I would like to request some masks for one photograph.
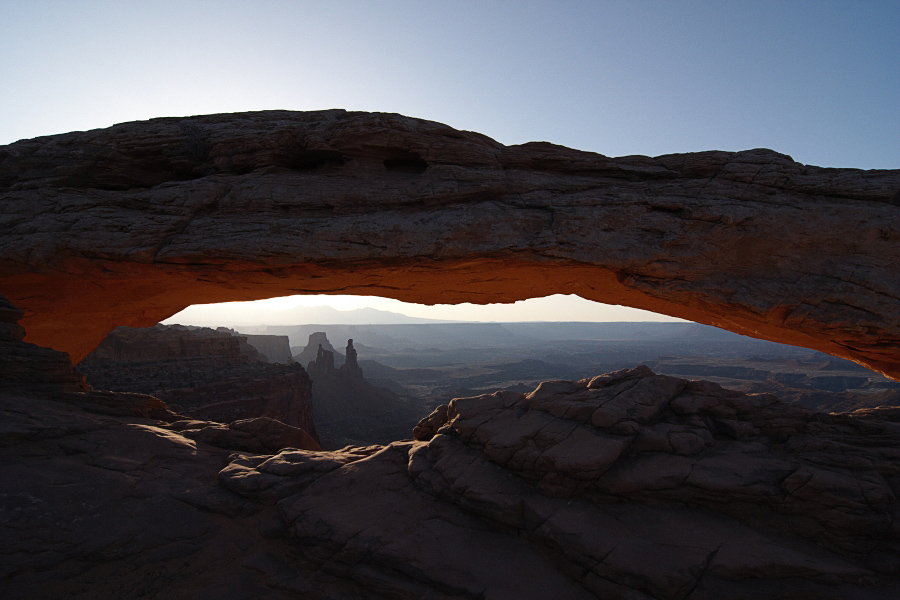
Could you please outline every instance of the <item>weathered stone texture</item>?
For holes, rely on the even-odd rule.
[[[302,365],[269,363],[246,338],[229,330],[217,331],[206,328],[157,325],[151,328],[117,327],[78,367],[96,389],[153,394],[179,412],[195,419],[224,422],[263,418],[275,419],[287,425],[302,429],[316,439],[316,430],[313,421],[311,383]],[[280,339],[287,347],[287,336],[259,336]]]
[[[888,599],[900,592],[900,427],[873,414],[827,415],[783,404],[771,396],[728,391],[713,383],[661,376],[641,367],[578,381],[545,382],[529,395],[507,392],[453,400],[419,424],[416,442],[397,442],[381,449],[352,449],[327,454],[287,451],[271,457],[240,457],[219,474],[225,487],[268,505],[277,503],[293,540],[309,560],[327,572],[389,597],[470,597],[654,599],[821,598]]]
[[[299,293],[377,294],[417,302],[506,302],[555,293],[573,293],[597,301],[624,304],[690,319],[765,339],[806,346],[855,360],[895,377],[900,375],[900,279],[899,172],[808,167],[770,150],[611,158],[541,142],[507,147],[481,135],[398,115],[330,111],[303,113],[280,111],[155,120],[23,141],[0,148],[0,291],[25,309],[29,341],[67,351],[78,362],[116,325],[150,325],[193,303],[252,299]]]

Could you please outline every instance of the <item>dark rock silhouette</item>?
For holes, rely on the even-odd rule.
[[[248,344],[256,348],[258,352],[266,357],[268,361],[274,363],[287,364],[293,362],[293,360],[290,349],[289,340],[288,336],[247,334],[238,334],[246,338]]]
[[[339,370],[341,375],[346,378],[362,378],[363,376],[362,370],[357,361],[357,352],[353,347],[353,339],[348,339],[346,350],[346,360]]]
[[[307,371],[313,381],[326,377],[332,376],[336,376],[338,372],[334,363],[334,352],[324,349],[322,344],[319,344],[315,360],[309,363],[307,367]]]
[[[345,361],[340,368],[335,368],[333,352],[324,348],[332,346],[323,332],[310,335],[310,343],[296,358],[311,355],[311,344],[317,344],[316,359],[308,364],[307,368],[312,384],[313,418],[322,448],[333,449],[348,445],[365,445],[388,442],[407,437],[420,416],[418,406],[412,405],[399,395],[385,388],[373,385],[364,378],[351,339],[347,343]]]
[[[305,366],[309,369],[309,363],[317,360],[319,355],[318,349],[320,346],[325,350],[331,352],[333,356],[333,365],[338,366],[344,363],[345,358],[331,344],[327,337],[325,332],[314,332],[309,335],[307,345],[294,353],[293,360]]]

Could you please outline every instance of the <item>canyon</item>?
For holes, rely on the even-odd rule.
[[[117,326],[151,326],[190,304],[302,293],[376,294],[419,302],[501,302],[562,292],[642,308],[843,357],[895,378],[900,377],[900,275],[900,172],[817,168],[769,150],[610,158],[540,142],[508,147],[475,133],[401,115],[330,111],[303,113],[282,111],[161,119],[17,142],[0,148],[0,455],[0,588],[4,597],[251,598],[590,598],[684,600],[759,598],[893,599],[900,595],[900,419],[896,406],[831,413],[636,366],[578,379],[545,381],[529,390],[503,390],[451,399],[420,420],[403,440],[323,451],[308,431],[269,416],[217,415],[222,421],[186,416],[188,395],[171,404],[142,392],[92,389],[77,365]],[[350,342],[340,369],[317,347],[309,378],[356,380],[365,369]],[[206,350],[245,363],[252,353],[231,331],[207,336]],[[178,360],[191,363],[190,344],[177,343]],[[307,375],[303,365],[258,363]]]
[[[546,381],[528,394],[506,391],[450,401],[419,422],[407,441],[329,451],[267,443],[271,423],[252,420],[198,427],[150,395],[85,390],[83,379],[61,353],[24,343],[19,311],[3,300],[0,304],[0,345],[6,357],[18,357],[20,378],[0,381],[0,537],[3,597],[136,598],[211,598],[495,598],[734,599],[751,597],[888,600],[900,593],[900,415],[897,408],[879,408],[828,415],[782,403],[772,395],[736,393],[711,382],[684,380],[637,367],[577,381]]]
[[[316,438],[309,378],[301,365],[273,363],[252,344],[258,344],[266,349],[284,349],[290,358],[287,338],[276,336],[241,336],[230,330],[158,325],[152,328],[136,328],[120,327],[111,332],[97,348],[78,365],[93,388],[121,392],[134,392],[151,394],[161,399],[175,411],[195,419],[222,422],[251,418],[266,417],[303,430]]]

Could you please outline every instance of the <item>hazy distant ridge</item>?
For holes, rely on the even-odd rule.
[[[440,320],[412,317],[399,313],[371,308],[362,308],[344,311],[338,310],[330,306],[299,306],[294,308],[280,310],[276,309],[254,308],[252,318],[237,318],[227,304],[204,307],[205,317],[192,317],[189,324],[207,326],[241,326],[311,324],[343,324],[347,325],[453,323],[457,321]],[[173,322],[171,318],[163,323]]]
[[[530,322],[508,323],[433,323],[382,324],[344,324],[312,323],[288,326],[274,325],[255,327],[238,327],[242,333],[262,333],[290,336],[292,347],[305,345],[311,333],[324,330],[339,348],[350,338],[362,345],[386,349],[430,348],[504,348],[526,343],[572,340],[665,341],[669,340],[716,341],[748,338],[709,326],[694,323],[632,322],[599,323],[595,322]]]

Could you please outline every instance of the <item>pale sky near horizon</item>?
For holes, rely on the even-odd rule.
[[[538,139],[613,156],[769,147],[810,165],[865,168],[900,168],[900,1],[594,1],[403,1],[355,2],[154,0],[82,1],[0,1],[0,145],[20,139],[157,117],[269,109],[307,110],[333,108],[396,112],[478,131],[509,145]],[[559,303],[558,315],[596,309]]]

